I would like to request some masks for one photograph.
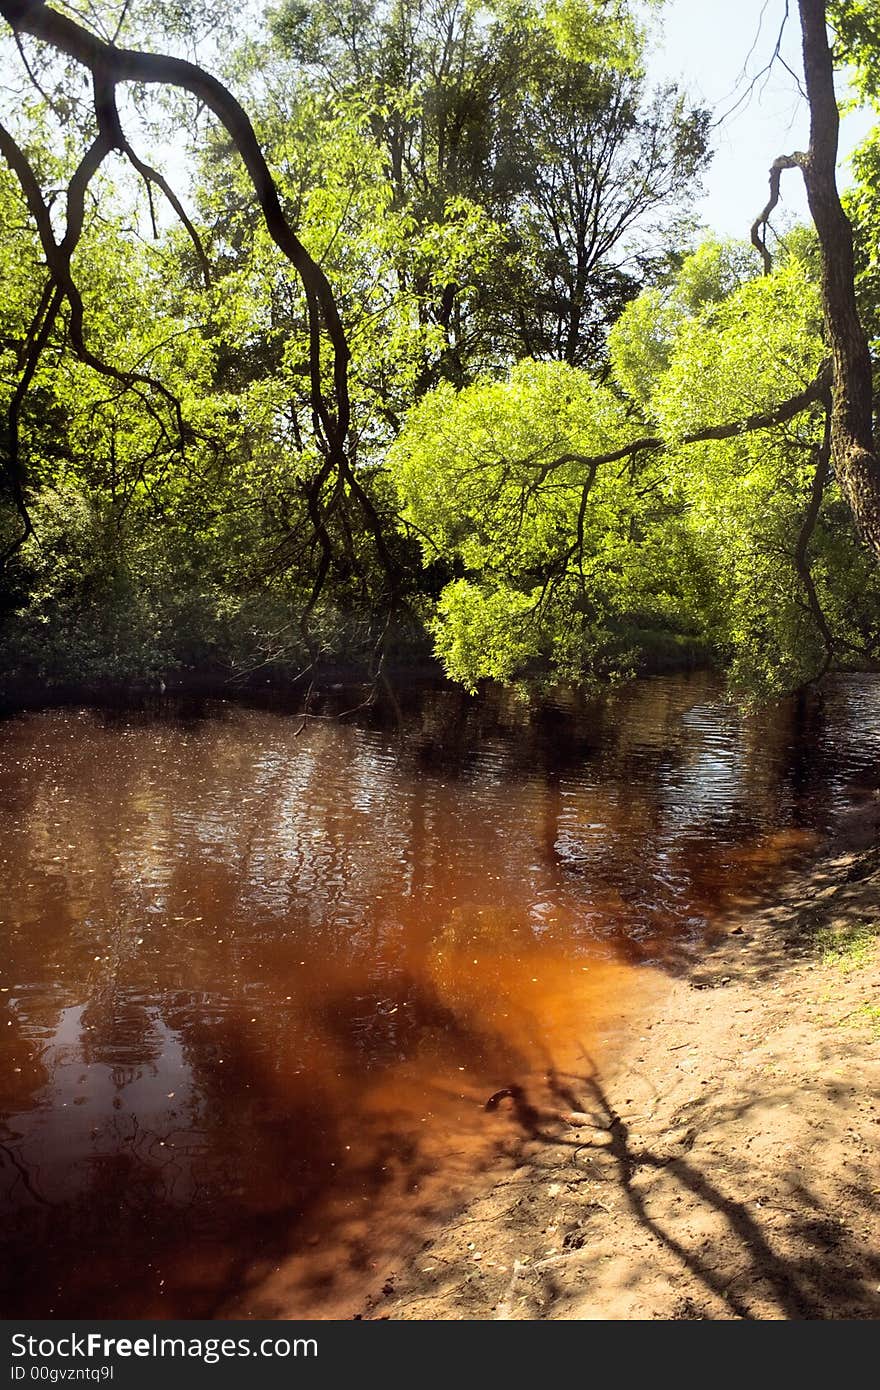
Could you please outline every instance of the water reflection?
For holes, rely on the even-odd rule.
[[[320,1313],[354,1297],[382,1255],[427,1220],[492,1152],[482,1101],[497,1088],[546,1065],[568,1066],[579,1047],[612,1046],[633,998],[646,997],[646,961],[674,968],[699,949],[721,907],[760,886],[878,785],[879,687],[867,679],[843,681],[824,699],[794,701],[746,718],[719,701],[709,680],[645,681],[606,703],[580,706],[572,696],[534,711],[503,695],[476,703],[451,690],[408,693],[402,729],[317,719],[298,737],[298,718],[234,706],[122,716],[69,710],[11,720],[0,728],[0,1112],[0,1207],[4,1236],[2,1311],[7,1315],[202,1316],[220,1311],[275,1312],[285,1299],[287,1312]]]

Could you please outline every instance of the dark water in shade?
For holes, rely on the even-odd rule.
[[[613,1042],[631,1004],[660,977],[651,965],[674,969],[702,949],[721,910],[763,889],[880,786],[880,682],[852,677],[819,697],[744,716],[720,701],[709,679],[643,681],[605,704],[560,703],[531,711],[506,696],[475,702],[450,689],[408,693],[400,729],[377,713],[361,724],[316,718],[300,736],[297,716],[225,704],[121,714],[64,710],[10,719],[0,730],[0,1315],[208,1316],[221,1312],[299,1315],[354,1310],[367,1284],[491,1153],[498,1136],[482,1105],[495,1089]]]

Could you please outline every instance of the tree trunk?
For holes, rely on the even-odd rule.
[[[874,442],[871,362],[866,336],[859,318],[855,296],[852,228],[841,204],[836,182],[839,118],[834,88],[833,62],[827,34],[825,0],[799,0],[805,78],[810,111],[810,145],[806,156],[798,159],[821,249],[823,311],[833,368],[831,455],[834,471],[864,541],[880,559],[880,466]]]

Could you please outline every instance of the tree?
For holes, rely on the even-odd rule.
[[[212,111],[223,124],[246,167],[270,237],[301,278],[308,306],[311,403],[315,433],[325,460],[322,484],[332,472],[343,490],[351,490],[372,522],[371,508],[351,468],[348,447],[350,412],[347,369],[350,352],[329,281],[291,228],[281,208],[277,190],[247,114],[224,85],[196,65],[178,58],[119,48],[38,0],[6,0],[0,10],[18,40],[23,34],[37,38],[84,67],[91,77],[95,135],[67,187],[67,231],[57,240],[49,208],[32,165],[9,131],[0,128],[0,152],[16,175],[39,233],[48,269],[46,290],[28,333],[29,346],[22,379],[23,392],[63,301],[68,304],[70,337],[79,356],[100,373],[120,380],[120,370],[91,353],[84,329],[82,296],[72,271],[72,258],[82,232],[86,191],[107,156],[114,150],[124,154],[145,179],[162,189],[180,216],[183,210],[163,177],[142,162],[125,135],[117,105],[117,88],[124,83],[165,84],[188,91]],[[23,494],[17,435],[16,408],[10,415],[7,477],[24,524],[23,540],[30,530]],[[181,442],[185,442],[184,421],[175,405]],[[332,397],[328,392],[323,368],[327,358]],[[167,396],[160,383],[140,382]],[[376,524],[377,542],[384,555],[386,546]],[[129,373],[132,386],[139,377]]]
[[[26,495],[27,480],[20,448],[19,415],[37,366],[65,305],[68,337],[76,354],[93,370],[138,395],[147,411],[169,413],[183,459],[193,436],[178,399],[161,380],[134,369],[125,370],[96,354],[90,342],[82,292],[72,265],[84,226],[87,192],[109,154],[122,154],[151,188],[165,195],[192,239],[203,270],[208,268],[200,240],[169,183],[137,154],[124,130],[116,93],[126,84],[159,85],[187,92],[216,116],[241,158],[269,237],[297,273],[304,296],[310,430],[320,458],[315,469],[298,480],[308,523],[293,541],[314,557],[310,588],[299,608],[298,628],[313,663],[320,653],[309,624],[334,564],[349,572],[358,562],[351,536],[351,512],[370,538],[380,566],[383,615],[374,634],[380,643],[400,600],[400,568],[393,541],[356,467],[352,442],[348,340],[328,276],[294,231],[248,115],[224,84],[187,59],[121,47],[38,0],[10,0],[0,7],[30,71],[21,43],[27,35],[78,65],[89,75],[92,92],[83,123],[90,140],[68,183],[66,228],[58,237],[52,211],[32,161],[10,130],[0,127],[0,152],[17,178],[38,233],[47,268],[46,283],[26,333],[19,381],[9,407],[4,473],[21,524],[0,558],[8,560],[30,536],[33,526]]]
[[[829,7],[824,0],[797,0],[802,32],[805,85],[810,111],[810,141],[808,150],[776,159],[770,173],[770,200],[752,228],[753,240],[769,265],[762,229],[779,199],[782,170],[800,168],[820,246],[823,311],[833,367],[831,430],[831,462],[863,540],[880,559],[880,467],[874,437],[873,414],[873,371],[867,339],[859,315],[856,297],[852,226],[842,206],[836,183],[839,117],[834,85],[834,59],[828,35],[828,15],[839,22],[844,33],[865,42],[864,9],[848,0]]]
[[[792,305],[783,313],[769,284],[769,307],[757,316],[757,335],[736,319],[751,320],[758,303],[749,287],[733,296],[723,348],[717,337],[724,315],[700,316],[697,337],[687,325],[681,292],[670,302],[656,291],[629,308],[611,334],[618,384],[639,383],[633,401],[662,432],[642,435],[604,451],[569,444],[555,460],[547,450],[512,447],[506,434],[496,444],[476,425],[485,461],[477,463],[473,445],[465,444],[461,472],[470,479],[489,467],[490,488],[512,486],[519,505],[502,507],[494,535],[504,537],[504,515],[516,516],[517,537],[549,476],[555,486],[581,489],[582,504],[555,546],[551,545],[538,575],[523,565],[506,597],[499,571],[520,548],[504,542],[495,555],[474,545],[472,535],[456,538],[458,562],[475,570],[450,586],[441,608],[440,635],[448,666],[470,680],[507,666],[508,674],[541,650],[544,661],[563,627],[571,634],[573,618],[563,616],[565,580],[582,564],[596,474],[618,460],[641,461],[664,450],[668,473],[677,473],[688,515],[712,519],[691,551],[690,568],[705,567],[725,596],[715,604],[715,639],[726,625],[728,649],[751,654],[745,664],[752,687],[783,688],[825,672],[841,648],[853,659],[876,660],[877,629],[870,609],[878,602],[872,574],[853,554],[837,519],[830,544],[825,532],[836,511],[831,479],[838,485],[860,534],[875,556],[880,552],[877,518],[878,478],[874,449],[871,358],[857,309],[852,234],[835,182],[838,119],[824,6],[806,0],[800,5],[811,128],[810,151],[778,160],[771,171],[771,198],[752,231],[769,277],[771,266],[763,230],[776,203],[783,168],[802,168],[818,239],[822,309],[831,362],[825,366],[818,331],[812,332],[812,380],[793,394],[783,392],[778,367],[792,356]],[[720,401],[715,390],[736,360],[741,382],[755,363],[762,364],[760,386],[771,388],[762,410],[746,399],[739,423],[716,424],[738,383],[729,381]],[[806,422],[800,436],[750,457],[749,434],[789,423],[828,399],[828,417],[823,428]],[[859,5],[842,6],[843,20],[862,42],[862,60],[877,38]],[[412,484],[412,445],[404,434],[402,479],[407,505],[421,515],[426,505]],[[840,590],[817,584],[809,556],[811,546],[839,569]],[[842,600],[859,572],[868,601],[849,625]],[[747,462],[748,484],[743,492],[733,470],[725,484],[713,458],[737,458]],[[759,513],[736,503],[734,527],[723,525],[732,483],[745,501],[761,498]],[[628,616],[606,598],[590,628],[602,648],[601,615],[635,618],[630,595]],[[440,452],[455,468],[458,452],[450,448],[451,404],[446,403]],[[438,444],[430,427],[419,436],[414,456],[424,458]],[[651,519],[648,535],[663,534],[668,518],[662,511]],[[712,478],[711,507],[706,507],[702,475]],[[703,450],[688,449],[685,472],[677,462],[685,445],[701,445]],[[694,416],[693,404],[703,396],[713,407]],[[783,556],[795,588],[781,585]],[[548,594],[557,595],[556,614],[548,621]],[[700,362],[693,354],[702,337],[708,344]],[[732,556],[738,557],[742,575],[730,574]],[[766,347],[775,341],[777,357],[767,361]],[[584,616],[580,616],[580,647],[585,652]],[[556,479],[560,463],[575,474]],[[713,532],[725,536],[723,546],[712,543]],[[778,511],[778,534],[769,520]],[[718,451],[722,439],[738,442]],[[651,558],[659,575],[664,563]]]
[[[372,139],[384,154],[396,213],[407,216],[413,241],[478,209],[498,229],[492,256],[471,280],[403,257],[397,267],[402,287],[415,290],[423,320],[443,331],[444,347],[434,366],[426,365],[422,388],[444,378],[462,386],[481,368],[505,366],[523,355],[589,365],[601,358],[607,326],[640,286],[636,233],[673,211],[707,162],[708,112],[689,105],[674,88],[648,93],[642,59],[643,37],[626,6],[581,0],[523,0],[502,4],[443,0],[303,5],[291,0],[273,18],[277,63],[292,62],[301,89],[332,97],[335,110],[356,108],[366,114]]]
[[[584,373],[558,364],[519,363],[507,381],[478,384],[459,392],[441,386],[414,409],[390,456],[407,514],[423,534],[425,557],[443,556],[455,575],[442,594],[434,629],[448,673],[471,686],[486,676],[508,680],[546,674],[599,683],[658,659],[675,662],[714,652],[746,693],[767,695],[799,685],[825,671],[838,654],[871,662],[878,654],[878,581],[855,543],[827,469],[826,413],[829,389],[818,292],[796,249],[768,278],[751,275],[742,248],[707,244],[688,261],[665,297],[650,289],[628,307],[610,336],[612,373],[601,386]],[[632,438],[635,410],[659,432]]]
[[[873,582],[850,542],[841,494],[876,554],[869,353],[857,312],[852,241],[833,179],[836,120],[824,7],[801,5],[813,121],[810,151],[774,165],[771,202],[753,230],[768,273],[761,282],[744,272],[741,249],[704,247],[673,280],[657,275],[644,293],[619,253],[641,220],[689,187],[705,155],[705,118],[668,94],[645,106],[637,31],[625,9],[578,0],[476,6],[447,0],[280,10],[273,47],[254,68],[256,128],[228,87],[187,59],[131,48],[36,0],[0,0],[28,70],[53,104],[82,142],[56,154],[21,121],[0,132],[0,146],[36,229],[38,251],[9,217],[25,255],[10,264],[6,484],[16,529],[3,539],[21,594],[51,593],[51,570],[69,574],[84,613],[89,584],[114,585],[122,572],[59,564],[65,505],[81,538],[121,536],[134,517],[152,517],[149,543],[127,547],[144,575],[191,571],[193,589],[221,593],[223,566],[259,591],[279,632],[298,614],[300,639],[313,661],[349,607],[379,655],[405,603],[432,624],[449,669],[470,683],[487,673],[510,678],[544,667],[597,677],[637,666],[659,632],[679,645],[708,644],[754,688],[775,689],[817,676],[836,659],[874,660]],[[131,144],[121,91],[165,86],[196,96],[220,120],[194,216]],[[180,231],[161,237],[162,284],[122,227],[102,227],[91,208],[115,197],[102,171],[114,153],[173,207]],[[816,218],[818,250],[793,236],[778,267],[770,266],[764,231],[784,167],[802,167]],[[876,37],[856,0],[840,0],[832,14],[870,84]],[[58,537],[39,560],[28,535],[37,505],[45,535]],[[810,268],[820,265],[826,349],[817,328]],[[84,404],[94,401],[90,440],[82,430]],[[89,98],[76,93],[76,72],[89,75]],[[116,288],[108,282],[113,261],[127,266]],[[413,538],[424,547],[423,573],[414,566]],[[677,248],[660,248],[667,264],[682,264]]]

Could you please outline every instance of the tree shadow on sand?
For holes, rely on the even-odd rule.
[[[796,1170],[785,1172],[785,1189],[762,1197],[757,1167],[742,1163],[735,1170],[708,1151],[703,1162],[695,1155],[703,1131],[711,1131],[714,1142],[747,1114],[748,1106],[726,1110],[710,1095],[688,1108],[685,1125],[637,1134],[638,1119],[622,1115],[595,1063],[589,1057],[584,1075],[563,1074],[549,1068],[540,1138],[533,1124],[524,1133],[524,1162],[517,1175],[524,1190],[546,1181],[549,1170],[561,1189],[562,1253],[516,1268],[520,1316],[536,1316],[552,1302],[561,1316],[600,1316],[617,1293],[639,1301],[641,1284],[652,1274],[667,1286],[661,1317],[709,1317],[807,1319],[874,1318],[880,1315],[880,1255],[867,1246],[862,1231],[877,1212],[876,1184],[866,1166],[847,1166],[841,1208]],[[555,1146],[552,1170],[544,1163],[543,1145]],[[631,1258],[620,1263],[617,1256],[628,1250]],[[539,1204],[535,1221],[547,1217]]]

